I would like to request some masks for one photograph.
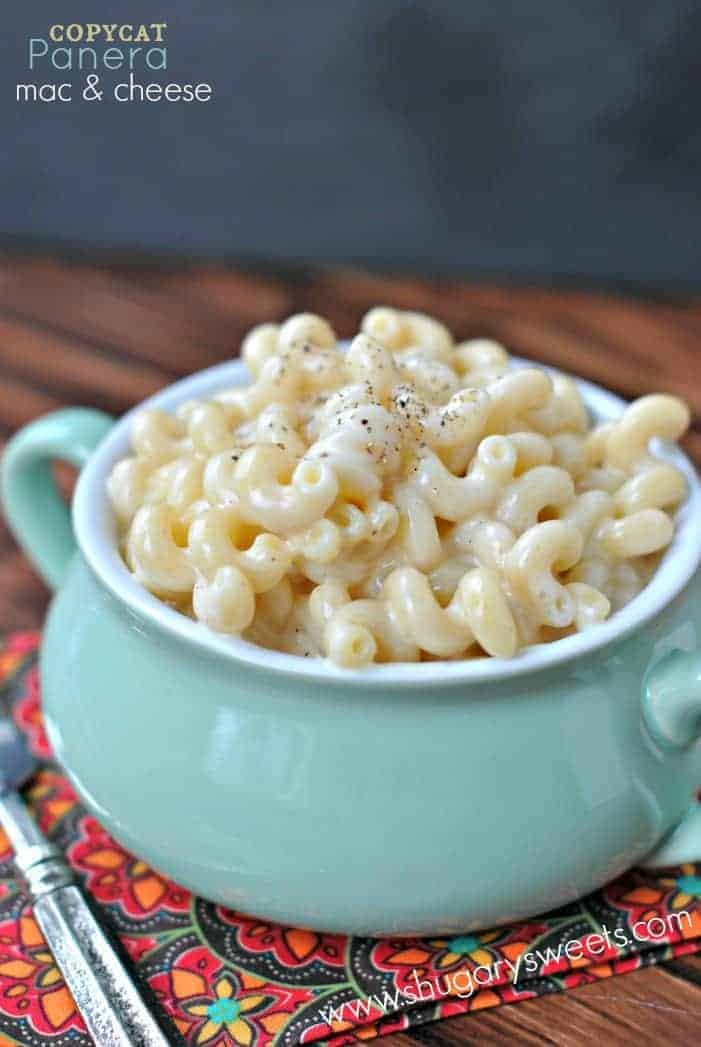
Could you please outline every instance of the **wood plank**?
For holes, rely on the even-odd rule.
[[[62,405],[60,398],[48,392],[40,390],[28,382],[3,373],[2,368],[2,354],[0,350],[0,428],[5,436],[35,418]]]
[[[269,278],[210,267],[188,268],[173,271],[120,269],[120,275],[139,287],[147,287],[187,301],[197,301],[221,316],[228,317],[238,326],[245,324],[252,325],[288,315],[294,308],[293,292],[280,279]]]
[[[21,321],[35,322],[61,334],[73,335],[124,357],[158,364],[170,376],[180,375],[226,358],[237,349],[243,330],[235,331],[205,308],[141,288],[94,269],[67,266],[41,267],[33,276],[30,263],[12,264],[0,263],[0,310]]]
[[[680,957],[665,964],[665,969],[676,976],[693,983],[701,987],[701,954],[697,953]]]
[[[560,1047],[573,1047],[598,1041],[609,1047],[627,1047],[631,1044],[650,1045],[666,1042],[677,1044],[697,1044],[701,1028],[701,991],[660,969],[647,970],[619,976],[563,993],[452,1018],[386,1037],[383,1041],[389,1047],[407,1047],[411,1044],[424,1044],[433,1047],[452,1047],[459,1044],[506,1044],[513,1045],[550,1044]]]
[[[68,403],[83,403],[120,414],[140,400],[152,394],[169,381],[168,373],[163,367],[151,366],[146,363],[127,362],[108,353],[101,353],[75,340],[55,335],[20,322],[6,319],[0,315],[0,374],[5,373],[24,380],[25,385]]]

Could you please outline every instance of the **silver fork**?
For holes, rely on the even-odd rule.
[[[90,1033],[98,1047],[170,1047],[182,1041],[175,1030],[167,1036],[150,1012],[120,957],[97,920],[75,881],[72,871],[57,848],[47,840],[30,814],[17,791],[37,769],[37,762],[27,749],[23,736],[7,716],[0,714],[0,822],[14,850],[14,861],[26,884],[33,901],[33,911],[49,947]]]

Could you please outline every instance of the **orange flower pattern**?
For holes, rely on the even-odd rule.
[[[0,642],[0,689],[43,766],[25,794],[42,827],[61,849],[121,940],[136,971],[146,979],[172,1026],[191,1047],[289,1047],[321,1041],[341,1047],[435,1020],[564,990],[699,950],[701,943],[701,865],[654,871],[635,870],[578,903],[521,925],[476,933],[415,939],[361,939],[278,926],[200,900],[124,850],[80,805],[67,780],[54,768],[42,721],[36,655],[38,635],[21,632]],[[39,930],[15,872],[7,838],[0,832],[0,1042],[28,1047],[92,1047],[90,1037]],[[611,944],[602,954],[569,961],[557,948],[604,927],[622,932],[629,945]],[[376,998],[394,999],[417,980],[433,987],[431,998],[411,1002],[403,996],[397,1006],[344,1012],[341,1021],[329,1018],[341,1005]],[[466,999],[456,995],[451,980],[456,974],[487,969],[500,972]],[[684,910],[690,918],[647,940],[633,939],[635,927],[656,917],[659,922]],[[536,948],[544,958],[536,970],[523,973],[513,985],[508,964]]]

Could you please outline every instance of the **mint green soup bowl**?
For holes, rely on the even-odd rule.
[[[45,629],[41,657],[44,710],[51,744],[84,803],[126,848],[207,899],[273,920],[312,928],[374,935],[466,931],[534,915],[585,894],[637,862],[664,864],[701,858],[701,818],[694,791],[701,782],[701,577],[701,492],[693,468],[677,448],[661,448],[659,454],[685,471],[691,489],[672,545],[649,587],[611,620],[579,635],[527,650],[512,660],[385,665],[358,672],[270,651],[213,633],[155,599],[131,578],[118,553],[104,482],[113,463],[127,452],[130,415],[117,423],[97,412],[74,408],[40,418],[13,437],[4,456],[2,479],[6,517],[19,542],[56,592]],[[177,383],[148,402],[165,409],[245,379],[242,365],[233,361]],[[51,479],[50,462],[58,457],[83,467],[74,497],[72,525]],[[580,383],[590,409],[597,418],[615,418],[624,404],[601,389]]]

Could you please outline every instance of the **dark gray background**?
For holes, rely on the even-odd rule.
[[[0,243],[185,256],[223,256],[257,265],[346,264],[429,273],[502,274],[528,279],[688,288],[701,285],[699,186],[701,150],[699,119],[701,5],[690,0],[529,0],[424,0],[312,0],[191,4],[178,0],[159,5],[81,0],[65,5],[38,0],[3,9],[1,94]],[[22,105],[15,101],[15,83],[26,80],[26,42],[29,35],[45,36],[54,21],[168,21],[169,72],[138,74],[141,79],[213,82],[216,97],[209,104],[118,104]],[[126,76],[115,72],[103,78],[108,85]],[[67,78],[49,70],[36,80]]]

